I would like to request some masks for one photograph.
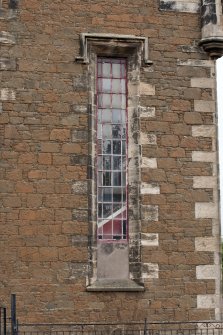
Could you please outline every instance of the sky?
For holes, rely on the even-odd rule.
[[[220,183],[221,203],[221,216],[222,220],[221,225],[221,234],[223,237],[223,57],[221,57],[221,58],[217,60],[217,88],[218,108],[218,127],[219,147],[219,153],[220,173]]]

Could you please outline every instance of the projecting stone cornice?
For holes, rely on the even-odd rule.
[[[206,51],[208,53],[211,58],[216,59],[221,58],[219,57],[223,56],[223,35],[222,37],[218,37],[213,36],[205,38],[204,38],[199,42],[199,46],[202,46],[205,52]]]

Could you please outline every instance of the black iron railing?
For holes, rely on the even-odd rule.
[[[7,317],[7,312],[5,307],[0,307],[0,335],[223,335],[223,321],[204,321],[182,322],[149,322],[146,318],[143,322],[115,323],[39,323],[33,324],[23,323],[18,326],[18,323],[16,313],[16,298],[15,294],[12,294],[11,299],[11,316]]]
[[[117,323],[73,324],[20,324],[18,335],[223,335],[223,322],[209,321],[180,322],[148,322],[146,319],[145,322],[125,323]]]

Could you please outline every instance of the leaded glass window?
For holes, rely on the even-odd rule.
[[[98,239],[105,240],[127,240],[127,143],[127,96],[126,59],[108,58],[98,58],[97,63],[97,153],[96,157],[97,161],[97,233]]]

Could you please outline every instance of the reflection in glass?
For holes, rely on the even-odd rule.
[[[103,170],[111,170],[111,156],[103,156]]]
[[[103,186],[111,186],[111,172],[103,172]]]
[[[122,200],[122,188],[120,188],[114,187],[113,190],[113,202],[121,202]]]
[[[112,112],[112,119],[113,123],[121,123],[122,121],[122,110],[118,109],[113,109]]]
[[[103,188],[103,201],[109,202],[112,201],[112,188]]]
[[[109,124],[104,124],[102,125],[103,129],[102,133],[103,139],[111,139],[112,137],[112,126]]]
[[[105,218],[111,215],[112,213],[112,204],[105,204],[107,203],[103,204],[103,218]]]
[[[121,181],[121,172],[113,172],[113,185],[116,186],[121,186],[122,182]]]
[[[121,125],[113,125],[112,128],[112,138],[121,138]]]
[[[121,141],[115,141],[114,139],[113,144],[113,154],[117,154],[117,155],[121,154]]]
[[[111,154],[111,140],[106,140],[104,141],[103,142],[103,154]]]
[[[122,159],[121,161],[121,156],[114,156],[113,159],[113,170],[121,170],[121,163]]]

